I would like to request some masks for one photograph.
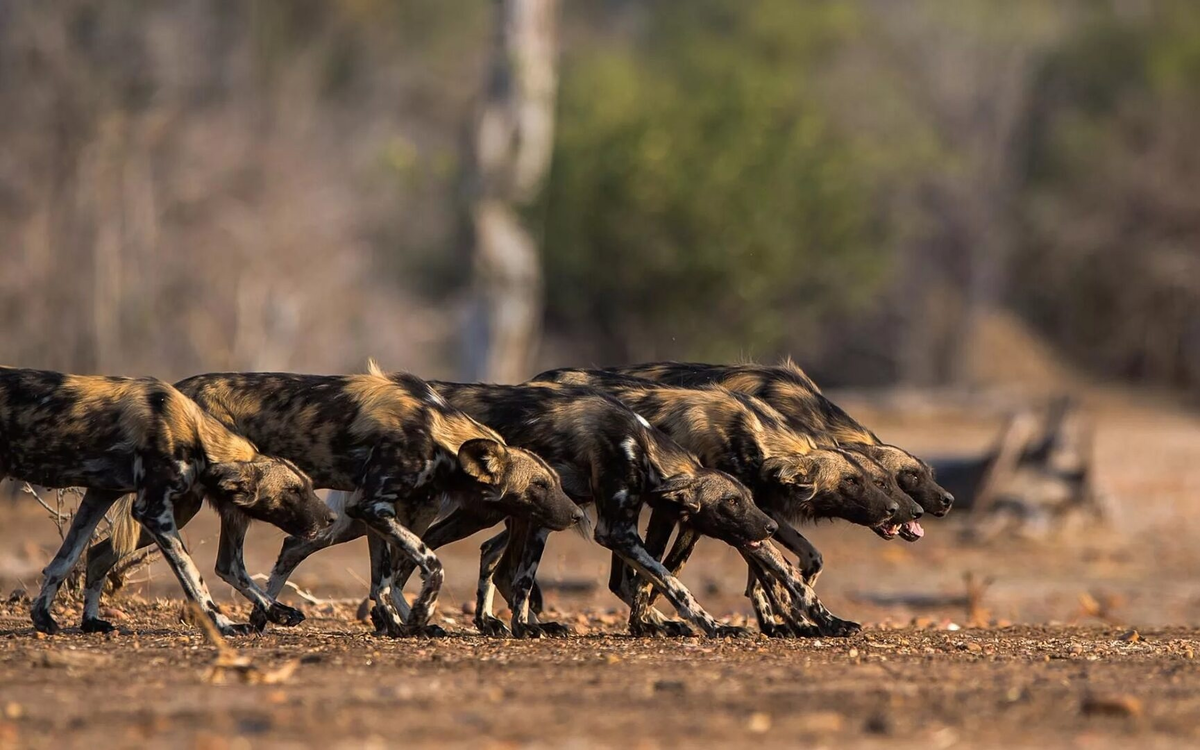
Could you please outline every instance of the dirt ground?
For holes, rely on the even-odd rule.
[[[608,557],[598,547],[568,532],[553,537],[542,570],[549,606],[577,632],[571,639],[547,641],[491,640],[474,635],[464,604],[472,599],[479,536],[444,550],[448,576],[438,616],[452,637],[429,642],[378,639],[355,617],[367,570],[365,549],[358,543],[321,553],[302,565],[292,580],[321,603],[289,598],[310,616],[300,627],[230,642],[256,669],[253,682],[211,673],[216,651],[197,630],[182,622],[179,587],[158,562],[110,603],[122,633],[108,637],[78,633],[78,603],[65,599],[56,614],[68,630],[54,639],[34,636],[25,601],[3,602],[13,590],[35,591],[59,535],[32,500],[0,503],[0,747],[157,746],[214,748],[307,746],[715,746],[747,741],[766,746],[861,747],[1170,747],[1200,743],[1200,665],[1200,595],[1195,538],[1200,495],[1200,420],[1171,409],[1109,396],[1090,404],[1097,419],[1100,484],[1113,498],[1117,513],[1105,530],[1079,530],[1034,540],[1011,535],[981,546],[961,542],[962,519],[931,520],[919,543],[884,542],[864,530],[826,524],[810,531],[827,562],[817,590],[834,613],[867,623],[862,635],[839,640],[635,640],[621,634],[625,608],[603,589]],[[998,423],[995,413],[969,417],[908,410],[872,414],[870,421],[885,438],[926,454],[969,453],[985,445]],[[710,612],[739,625],[749,617],[740,558],[709,539],[682,577]],[[216,526],[207,511],[185,533],[202,570],[211,570]],[[281,536],[269,528],[256,528],[247,554],[251,571],[268,571]],[[988,585],[973,627],[961,598],[967,573]],[[230,612],[244,618],[247,612],[225,584],[209,581]]]

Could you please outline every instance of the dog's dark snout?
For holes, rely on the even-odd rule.
[[[944,508],[949,509],[953,504],[955,499],[953,495],[949,492],[945,492],[942,499],[943,505]]]
[[[338,515],[335,511],[329,510],[325,517],[325,526],[331,526],[337,521]]]
[[[888,519],[893,518],[898,514],[899,508],[898,503],[893,502],[886,506],[887,517]]]
[[[573,524],[579,524],[584,520],[585,516],[585,512],[581,508],[575,507],[572,513],[572,520]]]
[[[778,524],[773,520],[769,520],[766,525],[768,535],[774,535],[778,529]]]
[[[924,511],[919,506],[913,510],[913,520],[919,520],[923,515]]]

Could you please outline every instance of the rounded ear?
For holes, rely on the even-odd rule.
[[[812,462],[807,456],[797,456],[785,459],[780,457],[774,457],[764,460],[761,467],[763,476],[774,479],[784,484],[803,485],[809,484],[812,471]]]
[[[695,497],[694,489],[697,484],[695,478],[684,474],[680,474],[667,478],[654,488],[650,490],[650,494],[675,506],[682,512],[693,513],[700,511],[700,504]]]
[[[506,446],[491,439],[476,438],[463,442],[458,452],[458,460],[464,472],[481,483],[495,485],[501,481],[508,463],[508,451]]]

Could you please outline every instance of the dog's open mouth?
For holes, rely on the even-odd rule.
[[[760,549],[764,543],[763,539],[754,541],[748,542],[742,545],[742,549],[751,551]]]
[[[871,528],[877,535],[886,540],[892,540],[898,535],[901,529],[901,524],[895,523],[877,525]]]
[[[901,538],[909,542],[914,542],[923,537],[924,533],[922,525],[917,520],[912,520],[902,525],[899,530]]]

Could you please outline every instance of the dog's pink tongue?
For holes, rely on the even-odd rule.
[[[908,533],[917,538],[923,537],[924,533],[923,528],[919,522],[915,520],[913,520],[906,523],[904,526]]]

